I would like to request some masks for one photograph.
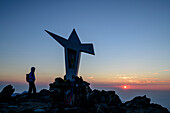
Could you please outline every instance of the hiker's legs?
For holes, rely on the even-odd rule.
[[[34,83],[34,81],[32,85],[33,91],[33,95],[36,96],[36,88]]]
[[[32,88],[33,90],[32,82],[29,82],[29,87],[28,96],[31,96]]]

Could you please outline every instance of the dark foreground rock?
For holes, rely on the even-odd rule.
[[[126,109],[126,112],[131,113],[135,113],[133,112],[138,113],[154,113],[152,112],[157,113],[167,113],[168,111],[167,109],[162,107],[161,105],[155,104],[151,104],[150,102],[151,100],[144,95],[143,97],[140,96],[136,97],[130,101],[124,103],[125,107],[129,109]]]
[[[14,91],[13,87],[10,85],[6,86],[0,93],[0,97],[3,101],[0,100],[0,113],[169,113],[169,111],[165,108],[160,105],[150,103],[150,99],[145,96],[140,96],[136,97],[130,101],[123,103],[122,102],[119,97],[115,92],[116,91],[107,91],[91,90],[89,86],[90,84],[86,82],[81,78],[76,78],[76,86],[72,85],[69,81],[65,81],[61,78],[56,78],[54,82],[50,84],[50,89],[48,90],[44,89],[37,93],[36,97],[27,98],[27,93],[25,93],[11,97],[11,96]],[[72,97],[75,97],[73,101],[67,101],[70,100],[69,95],[70,94],[72,94]],[[5,99],[10,100],[8,101],[4,101]]]
[[[3,88],[3,89],[0,93],[0,102],[5,102],[10,101],[11,98],[10,98],[13,93],[15,90],[12,86],[13,85],[7,85],[7,86]]]

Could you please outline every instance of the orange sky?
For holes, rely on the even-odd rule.
[[[141,89],[160,90],[170,90],[170,79],[166,78],[161,78],[161,72],[159,73],[148,73],[147,75],[133,74],[134,73],[126,74],[120,74],[108,76],[96,76],[94,73],[94,76],[88,76],[86,75],[82,76],[84,80],[85,80],[90,83],[92,87],[101,87],[106,88],[104,87],[110,88],[112,87],[119,88],[123,89],[124,84],[125,85],[127,86],[126,90],[131,89]],[[5,81],[7,83],[16,83],[27,84],[27,82],[25,80],[25,73],[18,73],[15,77],[12,73],[11,75],[9,74],[5,76],[1,76],[0,81],[3,82]],[[38,72],[37,74],[36,72],[36,84],[39,85],[45,85],[47,86],[54,81],[56,77],[62,77],[63,79],[63,76],[56,75],[54,74],[50,76],[43,75],[43,74]],[[167,70],[165,71],[169,73],[169,70]],[[50,73],[47,73],[47,75],[50,75]],[[163,71],[162,71],[163,73],[165,72]],[[144,77],[141,77],[142,76]]]

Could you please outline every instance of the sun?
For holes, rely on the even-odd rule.
[[[122,87],[125,89],[127,89],[127,86],[125,85]]]

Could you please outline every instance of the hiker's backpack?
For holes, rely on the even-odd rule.
[[[29,82],[29,74],[26,74],[26,81]]]

